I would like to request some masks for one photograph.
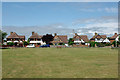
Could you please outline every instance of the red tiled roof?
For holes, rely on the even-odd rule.
[[[108,37],[105,35],[101,35],[97,34],[93,36],[90,40],[94,40],[96,38],[103,38],[104,39]]]
[[[65,43],[68,43],[67,36],[68,35],[58,35],[56,36],[60,38],[59,39]]]
[[[90,41],[89,40],[87,36],[88,35],[75,35],[73,38],[73,39],[78,38],[76,39],[81,39],[86,42]]]
[[[23,36],[19,35],[16,35],[18,34],[14,32],[10,34],[7,38],[25,38],[25,36],[21,35]]]
[[[118,34],[116,33],[109,39],[113,39],[117,38]]]
[[[37,35],[39,34],[35,33],[31,36],[29,37],[32,38],[42,38],[42,35]]]

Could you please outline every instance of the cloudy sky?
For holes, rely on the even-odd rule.
[[[19,34],[25,35],[28,37],[30,36],[32,31],[34,31],[40,34],[41,35],[49,33],[53,34],[54,33],[65,35],[68,35],[68,37],[72,37],[74,32],[75,32],[81,35],[88,35],[89,38],[91,38],[95,32],[99,33],[100,34],[105,34],[109,36],[111,36],[116,32],[118,32],[118,3],[116,2],[3,2],[2,5],[2,27],[3,31],[5,31],[9,34],[11,31],[16,32]]]

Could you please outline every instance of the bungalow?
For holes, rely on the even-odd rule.
[[[68,44],[67,35],[57,35],[55,32],[54,36],[53,41],[50,42],[50,44],[57,45]]]
[[[102,42],[106,43],[110,43],[110,42],[106,35],[100,35],[96,33],[95,34],[95,35],[89,40],[93,42],[97,42],[101,43]]]
[[[31,45],[32,44],[33,44],[37,47],[41,45],[45,44],[42,40],[42,36],[37,34],[38,33],[32,32],[32,34],[29,39]]]
[[[75,45],[82,46],[86,46],[84,45],[88,46],[89,45],[88,40],[89,42],[87,35],[78,35],[76,32],[75,35],[73,38],[74,42],[74,47]]]
[[[23,41],[25,41],[25,36],[23,35],[18,35],[18,34],[14,32],[10,32],[10,34],[6,39],[8,44],[8,42],[12,42],[15,43],[15,46],[23,46]]]
[[[113,43],[115,41],[119,41],[120,34],[115,33],[112,37],[110,37],[109,41],[110,39],[110,43]]]

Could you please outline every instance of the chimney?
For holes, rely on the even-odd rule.
[[[77,33],[75,33],[75,36],[77,36]]]
[[[117,35],[117,33],[114,34]]]
[[[54,33],[54,36],[57,36],[57,33]]]
[[[35,32],[32,32],[32,36],[34,33]]]
[[[96,31],[95,34],[96,35],[97,35]]]
[[[10,32],[10,34],[11,36],[13,32]]]

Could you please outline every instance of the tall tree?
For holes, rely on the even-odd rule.
[[[7,34],[7,33],[0,30],[0,43],[3,43],[3,40],[6,38]]]
[[[44,43],[49,44],[51,40],[52,42],[54,37],[53,38],[52,34],[47,34],[42,37],[43,42],[46,42]]]

